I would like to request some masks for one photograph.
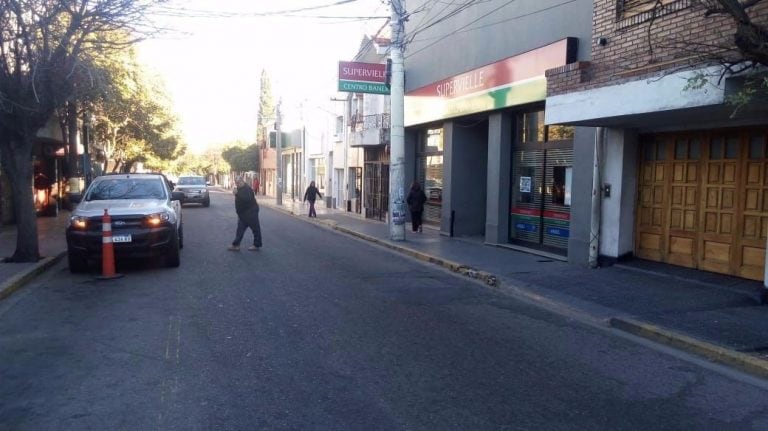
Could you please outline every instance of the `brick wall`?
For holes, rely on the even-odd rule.
[[[547,71],[548,96],[599,87],[661,75],[712,62],[710,54],[720,46],[730,46],[735,28],[732,17],[721,15],[705,16],[704,9],[693,0],[679,0],[667,3],[659,9],[623,19],[617,16],[617,0],[595,0],[593,17],[592,60]],[[756,22],[768,24],[768,0],[752,8],[750,15]]]

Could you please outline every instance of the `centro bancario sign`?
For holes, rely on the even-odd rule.
[[[338,86],[338,91],[343,92],[382,94],[386,95],[390,94],[390,89],[386,82],[386,64],[354,62],[339,62],[339,70],[338,75],[339,79]]]

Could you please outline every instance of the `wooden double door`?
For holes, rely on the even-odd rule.
[[[670,134],[641,136],[636,223],[635,255],[642,258],[757,280],[764,279],[766,236],[768,229],[768,128],[758,129],[736,129],[683,134]]]

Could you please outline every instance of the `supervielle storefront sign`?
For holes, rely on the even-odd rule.
[[[545,71],[549,69],[559,67],[575,60],[575,39],[563,39],[563,40],[452,77],[447,78],[409,92],[405,95],[405,125],[409,126],[481,112],[545,100],[546,96],[546,84]]]
[[[338,80],[338,91],[343,92],[382,94],[386,95],[390,94],[390,89],[386,82],[386,64],[354,62],[339,62]]]

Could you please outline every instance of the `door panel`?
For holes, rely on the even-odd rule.
[[[670,205],[670,213],[668,227],[668,242],[665,250],[667,262],[678,265],[689,267],[696,267],[697,244],[698,234],[697,230],[698,224],[699,201],[698,197],[701,147],[699,139],[686,137],[679,137],[674,140],[674,151],[672,165]]]
[[[649,140],[643,144],[643,155],[641,163],[639,184],[636,253],[637,257],[658,261],[664,261],[664,254],[666,230],[665,226],[666,194],[666,161],[667,156],[666,143],[662,140]]]
[[[739,245],[735,271],[736,275],[746,278],[760,280],[764,279],[765,251],[768,227],[768,162],[766,158],[768,154],[768,132],[751,132],[747,138],[744,154],[746,160],[744,168],[743,197],[740,216]]]
[[[739,151],[734,151],[734,145],[738,146],[738,136],[726,136],[721,135],[712,137],[708,146],[708,159],[705,164],[707,172],[703,186],[706,194],[703,215],[705,228],[701,236],[701,243],[704,253],[699,256],[698,268],[705,270],[729,274],[733,272],[731,267],[737,254],[734,245],[734,220],[737,214],[736,193],[738,178]]]
[[[643,258],[758,280],[764,279],[766,241],[768,237],[768,130],[734,130],[706,132],[688,136],[684,134],[653,135],[642,137],[638,184],[638,198],[636,222],[636,255]]]
[[[514,172],[512,187],[512,207],[510,213],[510,241],[560,253],[567,251],[570,234],[570,215],[572,180],[573,147],[553,147],[545,149],[525,149],[514,152]]]

